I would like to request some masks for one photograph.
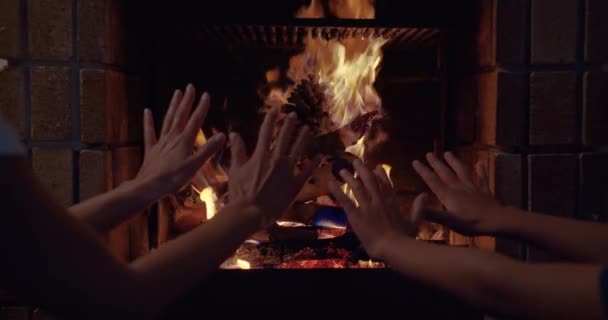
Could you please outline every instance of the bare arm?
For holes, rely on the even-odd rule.
[[[404,237],[400,237],[387,244],[381,255],[395,269],[405,275],[442,289],[461,298],[474,305],[498,314],[537,319],[605,319],[605,314],[600,299],[599,277],[600,267],[592,265],[560,264],[527,264],[481,250],[468,248],[453,248],[424,243]]]
[[[247,160],[242,142],[237,135],[232,135],[235,160],[230,173],[232,187],[231,202],[219,212],[217,216],[206,224],[160,248],[157,252],[142,258],[130,265],[118,261],[109,254],[92,231],[52,200],[35,179],[26,161],[20,157],[0,157],[0,196],[4,205],[4,218],[0,224],[0,250],[6,258],[0,265],[0,281],[5,287],[31,303],[45,307],[63,315],[85,318],[118,318],[139,319],[157,316],[165,306],[194,286],[220,264],[246,237],[275,219],[287,209],[318,162],[304,169],[301,174],[294,175],[296,155],[301,154],[308,138],[306,129],[301,130],[292,147],[287,143],[293,139],[297,119],[292,114],[284,123],[276,147],[270,152],[271,133],[276,117],[276,110],[269,113],[264,122],[254,155]],[[185,160],[182,169],[174,172],[175,183],[179,185],[201,165],[207,151],[203,148]],[[150,176],[141,184],[144,188],[136,191],[157,197],[162,189],[157,185],[168,183],[162,176]]]
[[[549,250],[561,256],[574,260],[595,262],[604,264],[608,263],[608,225],[594,222],[580,221],[530,212],[508,207],[501,209],[501,214],[496,217],[495,230],[492,234],[521,239]]]
[[[163,196],[184,186],[189,181],[205,160],[211,156],[217,149],[209,150],[205,154],[205,158],[200,161],[200,166],[184,174],[183,169],[185,161],[193,154],[195,137],[204,120],[209,108],[209,97],[205,92],[201,97],[194,111],[190,114],[195,98],[195,90],[192,85],[188,85],[184,93],[179,90],[175,91],[163,121],[163,125],[157,137],[152,114],[150,110],[145,110],[143,119],[144,127],[144,141],[145,151],[143,163],[136,177],[132,180],[124,183],[115,189],[72,206],[69,210],[72,214],[101,233],[106,232],[132,216]],[[211,138],[203,148],[208,148],[209,144],[217,147],[219,140]],[[164,180],[164,182],[152,185],[146,185],[153,181]],[[142,189],[148,191],[143,194]]]
[[[477,306],[497,313],[534,318],[579,318],[600,319],[604,317],[600,296],[599,282],[600,266],[566,264],[544,265],[529,265],[498,255],[476,249],[464,248],[453,248],[425,243],[409,238],[404,233],[409,230],[401,228],[404,217],[398,208],[394,192],[383,170],[376,170],[374,176],[358,159],[353,164],[361,178],[361,182],[344,169],[339,173],[352,190],[358,202],[358,207],[346,196],[338,185],[332,183],[330,187],[337,200],[346,210],[350,223],[370,255],[385,260],[395,269],[407,276],[447,291]],[[420,195],[414,200],[412,211],[414,218],[425,208],[426,195]]]
[[[48,197],[46,192],[33,177],[25,160],[2,158],[0,162],[2,177],[0,190],[4,198],[4,218],[0,226],[0,248],[5,258],[0,265],[0,275],[3,286],[30,302],[46,307],[50,310],[69,316],[92,318],[145,318],[157,315],[165,306],[179,295],[184,293],[217,267],[245,238],[256,230],[259,224],[256,211],[253,207],[235,204],[224,208],[216,218],[185,236],[178,238],[156,252],[139,260],[130,266],[119,261],[109,254],[95,234],[67,213],[63,208]]]
[[[157,199],[150,193],[142,193],[139,191],[146,188],[140,181],[134,180],[123,183],[118,187],[108,192],[91,198],[70,207],[68,211],[73,215],[100,233],[107,232],[122,222],[130,218],[134,214],[142,210]]]
[[[522,239],[569,259],[602,263],[608,263],[608,225],[599,223],[579,221],[542,214],[532,213],[514,208],[500,206],[486,191],[488,186],[482,186],[480,191],[473,184],[470,173],[461,161],[449,152],[444,155],[445,163],[433,154],[427,154],[427,159],[432,169],[418,161],[414,161],[414,168],[440,200],[447,208],[449,212],[439,212],[425,209],[424,215],[429,219],[447,226],[465,234],[474,235],[495,235]],[[483,166],[478,166],[478,174],[482,181],[487,180]]]

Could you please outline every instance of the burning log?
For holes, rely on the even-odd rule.
[[[306,224],[311,224],[315,215],[319,211],[319,206],[313,203],[308,203],[296,202],[281,216],[280,220],[298,222]]]
[[[329,155],[336,155],[342,153],[348,147],[353,145],[364,136],[366,132],[371,126],[372,121],[380,117],[378,112],[370,112],[356,117],[351,123],[331,132],[317,136],[309,152],[311,152]]]

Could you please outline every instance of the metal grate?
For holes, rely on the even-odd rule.
[[[202,25],[200,34],[201,40],[208,41],[215,44],[230,47],[256,47],[297,48],[303,46],[303,40],[307,37],[320,38],[326,40],[341,40],[352,37],[381,37],[390,40],[388,45],[397,46],[407,46],[428,47],[436,44],[438,40],[439,30],[435,28],[362,27],[358,26],[354,27],[344,26],[337,27],[329,26],[274,25],[248,25],[227,24],[223,25]]]

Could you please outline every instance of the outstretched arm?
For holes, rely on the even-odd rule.
[[[509,207],[502,209],[503,213],[496,224],[495,235],[522,239],[569,259],[579,261],[584,261],[608,264],[608,225],[602,223],[583,221],[524,211],[519,209]]]
[[[470,173],[464,164],[451,153],[447,152],[444,156],[445,162],[433,154],[427,154],[427,160],[431,168],[418,161],[413,162],[414,168],[438,198],[447,207],[448,212],[439,212],[427,210],[423,213],[428,219],[443,224],[462,233],[472,235],[492,235],[519,238],[549,250],[561,256],[575,260],[608,263],[608,224],[579,221],[542,214],[528,212],[515,208],[502,206],[493,200],[489,194],[484,192],[485,186],[478,190],[473,184]],[[478,163],[478,173],[481,177],[480,181],[488,181],[485,177],[485,168]]]
[[[149,187],[136,180],[132,180],[124,183],[112,190],[83,201],[68,208],[68,211],[77,218],[94,229],[97,233],[103,233],[108,231],[122,222],[128,219],[138,212],[144,209],[150,204],[158,199],[150,193],[145,193],[144,190],[149,190]],[[154,195],[160,194],[162,197],[163,193],[154,193]]]
[[[388,262],[390,266],[405,275],[451,293],[477,306],[497,313],[534,318],[579,318],[600,319],[604,317],[600,295],[599,282],[600,266],[565,264],[557,265],[529,265],[498,255],[472,248],[454,248],[420,242],[406,236],[407,228],[402,228],[398,222],[404,219],[396,205],[394,193],[383,170],[376,170],[376,177],[358,160],[352,164],[360,175],[362,182],[356,179],[344,169],[340,174],[352,190],[358,202],[358,207],[343,193],[340,187],[334,184],[329,185],[337,200],[346,210],[350,223],[370,255]],[[426,196],[421,194],[414,201],[412,211],[415,218],[425,209]]]
[[[209,97],[205,92],[201,97],[195,111],[190,114],[195,97],[195,90],[192,85],[188,85],[183,95],[180,90],[176,90],[170,104],[158,137],[155,129],[153,117],[151,111],[146,109],[144,113],[144,159],[141,169],[134,179],[124,183],[113,190],[84,201],[69,208],[70,212],[100,233],[107,231],[129,218],[163,196],[178,189],[188,182],[193,176],[185,176],[177,171],[187,158],[193,154],[195,137],[204,120],[209,108]],[[162,176],[165,183],[149,184],[154,181],[158,181]],[[207,153],[207,159],[213,153]]]
[[[17,156],[0,157],[0,192],[4,205],[4,218],[0,224],[0,250],[6,258],[0,265],[0,284],[30,303],[39,305],[63,315],[78,318],[114,318],[143,319],[157,316],[167,304],[197,284],[227,257],[251,234],[283,214],[314,169],[314,164],[304,169],[301,174],[294,175],[295,160],[301,152],[308,138],[306,130],[302,130],[292,148],[287,147],[294,136],[295,118],[293,114],[284,124],[276,147],[270,152],[270,138],[277,112],[271,112],[267,117],[261,130],[254,156],[247,160],[240,137],[232,136],[237,148],[232,152],[240,161],[231,168],[231,183],[235,183],[229,204],[221,210],[216,217],[189,233],[172,241],[155,252],[128,265],[117,260],[109,254],[92,230],[81,223],[50,198],[34,177],[25,159]],[[223,135],[219,134],[215,146],[210,139],[204,147],[186,159],[174,174],[175,184],[182,183],[198,169],[206,158],[206,149],[215,150],[223,144]],[[153,194],[159,189],[158,184],[168,183],[161,175],[144,178],[149,189],[141,190]]]
[[[3,221],[0,225],[0,248],[5,258],[0,265],[0,276],[4,287],[26,301],[43,306],[62,315],[85,318],[148,318],[159,314],[165,306],[179,295],[184,293],[217,267],[247,236],[256,231],[259,224],[255,207],[238,203],[225,207],[216,218],[188,234],[173,241],[154,253],[138,260],[130,266],[115,259],[104,247],[96,235],[71,216],[59,205],[47,196],[46,192],[33,177],[26,162],[20,159],[1,159],[0,166],[3,177],[0,190],[5,198]]]
[[[478,249],[466,248],[453,248],[426,243],[403,237],[399,237],[386,245],[380,255],[395,269],[406,276],[416,279],[455,295],[476,306],[497,314],[536,319],[604,319],[605,315],[600,298],[599,277],[600,267],[593,265],[559,264],[527,264],[499,255]]]

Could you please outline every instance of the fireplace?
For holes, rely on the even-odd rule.
[[[307,35],[326,41],[356,37],[386,39],[381,66],[374,85],[382,102],[383,119],[376,121],[366,132],[388,134],[388,142],[375,150],[370,159],[391,166],[391,177],[406,207],[413,195],[425,188],[409,168],[409,163],[430,151],[454,150],[471,165],[478,159],[488,159],[492,192],[505,204],[567,217],[605,221],[608,206],[605,188],[608,136],[606,129],[608,97],[603,89],[607,86],[606,7],[603,0],[414,1],[398,4],[376,0],[374,20],[323,18],[297,19],[293,16],[306,1],[269,1],[264,4],[192,1],[172,1],[170,5],[135,1],[105,0],[24,1],[10,0],[0,3],[0,113],[15,126],[28,149],[34,170],[57,199],[67,206],[114,187],[135,174],[141,158],[141,112],[144,106],[152,108],[159,122],[173,88],[183,88],[189,81],[212,95],[212,109],[203,131],[208,137],[215,130],[233,129],[242,133],[250,145],[254,141],[260,110],[273,87],[266,72],[278,69],[280,82],[275,86],[284,89],[289,58],[303,51]],[[172,312],[225,307],[236,293],[248,292],[244,306],[276,305],[298,307],[303,303],[342,302],[336,309],[352,314],[368,306],[398,310],[406,299],[411,307],[431,315],[469,314],[470,308],[411,281],[397,276],[386,268],[353,269],[382,265],[365,257],[355,238],[311,239],[310,235],[329,228],[309,223],[275,242],[248,244],[254,248],[279,249],[278,262],[259,263],[245,256],[235,257],[226,267],[256,270],[220,270],[199,290],[176,305]],[[175,205],[168,200],[115,229],[105,238],[112,251],[124,261],[134,260],[193,226],[179,223]],[[421,241],[436,241],[443,245],[480,247],[530,261],[544,261],[556,259],[537,249],[515,241],[482,237],[468,238],[428,224]],[[2,294],[0,316],[43,318],[39,311]],[[306,261],[326,260],[316,266],[347,267],[351,269],[276,269],[297,253]],[[327,213],[340,221],[340,210]],[[336,253],[347,249],[348,257]]]
[[[333,10],[322,7],[322,2],[315,1],[293,9],[285,4],[273,9],[277,21],[212,21],[196,18],[190,21],[168,22],[154,31],[155,50],[148,50],[152,63],[149,68],[155,94],[154,105],[161,115],[172,91],[191,81],[198,87],[209,91],[212,97],[212,109],[200,137],[217,132],[240,132],[251,152],[264,112],[272,108],[281,109],[280,117],[294,110],[302,122],[309,125],[315,136],[310,156],[323,155],[322,165],[300,192],[292,208],[280,218],[276,226],[256,234],[237,251],[236,255],[223,264],[222,268],[384,268],[383,262],[370,260],[347,225],[345,214],[330,197],[327,183],[335,178],[338,167],[348,166],[357,156],[369,163],[380,164],[389,170],[405,214],[414,198],[424,187],[409,164],[432,149],[439,151],[444,147],[445,87],[447,76],[440,24],[373,19],[376,8],[370,2],[362,1]],[[222,154],[205,165],[190,187],[159,205],[158,232],[169,238],[158,238],[159,244],[182,233],[213,216],[226,197],[228,154]],[[428,223],[418,236],[424,240],[449,243],[449,232]],[[339,14],[346,15],[347,19],[330,18]],[[237,19],[228,13],[227,19]]]

